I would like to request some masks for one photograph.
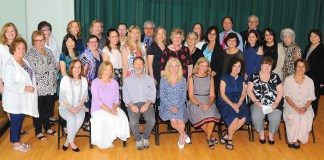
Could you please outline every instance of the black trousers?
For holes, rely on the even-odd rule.
[[[55,95],[48,95],[44,96],[38,96],[38,105],[39,117],[37,118],[34,117],[33,120],[33,124],[35,128],[35,133],[36,135],[40,133],[42,133],[42,128],[44,128],[45,132],[50,129],[50,123],[49,119],[52,106],[55,104]]]

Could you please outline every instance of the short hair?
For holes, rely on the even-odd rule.
[[[109,51],[111,51],[110,42],[110,40],[108,38],[112,32],[116,32],[118,36],[119,39],[119,34],[118,30],[114,28],[110,28],[110,30],[109,28],[106,35],[107,37],[106,46],[108,47]],[[119,40],[116,45],[118,50],[120,50],[121,45]]]
[[[34,42],[36,37],[38,36],[42,36],[44,39],[45,41],[45,35],[42,31],[38,30],[37,30],[33,31],[31,38],[32,40],[32,42],[33,47],[35,43]]]
[[[178,70],[177,81],[180,81],[183,77],[182,66],[179,60],[180,59],[174,58],[170,58],[167,62],[165,69],[164,79],[165,78],[170,84],[171,80],[170,81],[171,77],[171,74],[169,70],[170,70],[171,63],[174,62],[178,65]]]
[[[102,21],[98,20],[93,20],[90,26],[89,30],[90,34],[93,34],[93,27],[95,23],[99,23],[101,25],[101,29],[100,34],[104,33],[103,32],[104,25]]]
[[[13,55],[16,49],[19,44],[24,44],[25,48],[25,53],[27,50],[27,45],[26,41],[22,38],[18,37],[19,38],[15,38],[11,44],[9,48],[9,52]]]
[[[75,64],[79,62],[81,65],[81,72],[79,76],[79,78],[83,77],[84,75],[83,76],[84,71],[83,70],[83,66],[81,60],[77,59],[73,59],[70,63],[68,70],[68,71],[67,75],[71,78],[73,78],[73,76],[74,76],[72,71],[75,65]]]
[[[201,28],[200,38],[199,41],[200,41],[204,40],[205,36],[204,35],[204,29],[202,23],[197,22],[193,25],[192,30],[193,30],[196,25],[199,25]]]
[[[274,61],[270,56],[267,56],[263,57],[261,61],[261,65],[264,64],[268,64],[272,66],[273,66]]]
[[[317,35],[317,37],[318,35],[320,39],[320,43],[322,39],[322,34],[320,30],[318,29],[312,29],[308,34],[308,40],[311,45],[310,38],[311,33],[313,33]]]
[[[198,39],[198,34],[196,32],[192,31],[187,34],[187,39],[192,33],[196,38],[197,41]]]
[[[133,61],[133,65],[134,64],[136,60],[140,60],[144,63],[142,64],[145,64],[145,61],[143,57],[135,57]]]
[[[215,25],[211,25],[213,26],[208,27],[208,29],[207,29],[205,37],[206,37],[206,41],[209,42],[208,35],[209,34],[213,31],[211,30],[215,30],[216,34],[216,44],[219,44],[219,36],[218,38],[219,34],[219,31],[217,26]]]
[[[92,34],[88,36],[90,37],[87,38],[87,43],[89,43],[90,39],[91,39],[95,38],[99,44],[99,38],[95,35]]]
[[[167,42],[166,37],[167,39],[167,34],[166,36],[167,32],[166,29],[162,26],[160,26],[155,29],[155,33],[153,37],[154,37],[154,42],[157,42],[157,38],[156,37],[159,30],[163,30],[165,34],[165,38],[162,43],[165,45],[166,45],[166,40]]]
[[[261,38],[257,30],[250,30],[251,31],[248,31],[247,35],[247,39],[248,39],[249,35],[253,33],[256,37],[257,39],[256,44],[251,48],[258,48],[261,44]],[[247,40],[245,48],[250,48],[251,46],[251,45],[248,41],[248,40]]]
[[[307,72],[310,68],[308,63],[307,60],[303,59],[304,58],[301,58],[297,59],[294,63],[294,69],[296,73],[296,69],[298,62],[299,62],[303,63],[305,66],[305,72]]]
[[[199,69],[199,65],[202,63],[203,63],[207,62],[208,66],[207,73],[209,75],[213,72],[211,70],[209,61],[204,57],[200,57],[202,58],[199,58],[194,66],[193,70],[193,74],[197,74]]]
[[[111,62],[107,61],[103,61],[100,65],[98,69],[98,78],[102,79],[102,74],[103,70],[107,67],[110,67],[112,71],[112,73],[111,77],[108,78],[112,78],[110,79],[114,78],[114,71],[113,64]]]
[[[284,36],[289,35],[292,37],[292,42],[295,42],[295,33],[292,29],[288,28],[286,28],[282,30],[280,34],[281,41],[283,41]]]
[[[7,31],[9,27],[11,27],[15,30],[16,34],[16,38],[18,35],[18,31],[16,27],[13,23],[9,22],[5,24],[4,24],[1,31],[0,36],[0,44],[6,44],[8,41],[7,36],[6,38],[5,34]]]
[[[141,50],[141,42],[140,40],[141,36],[141,32],[140,28],[136,25],[132,25],[128,30],[128,32],[129,34],[133,32],[135,30],[137,30],[139,34],[139,39],[137,41],[136,48],[133,47],[133,45],[131,45],[131,36],[128,36],[127,41],[126,39],[125,45],[129,47],[130,51],[132,51],[137,50],[135,51],[140,52]]]
[[[237,63],[240,62],[241,66],[241,68],[239,74],[242,75],[245,73],[245,62],[243,61],[244,60],[238,57],[232,57],[227,65],[227,69],[226,71],[227,73],[231,73],[232,71],[233,66]]]
[[[71,33],[70,34],[72,33],[70,31],[73,23],[77,23],[79,30],[78,34],[77,32],[77,37],[75,38],[79,38],[77,39],[81,38],[81,26],[79,21],[75,20],[71,20],[68,24],[66,29],[67,33]]]
[[[49,27],[50,31],[52,31],[52,27],[50,23],[46,21],[41,21],[38,25],[37,29],[40,30],[44,27],[47,27],[45,26]]]
[[[126,28],[127,30],[127,24],[125,23],[119,23],[118,25],[118,29],[120,25],[124,25]]]
[[[222,21],[222,24],[226,18],[230,19],[230,20],[232,23],[233,25],[233,19],[229,16],[225,16]]]
[[[276,35],[275,31],[271,28],[265,28],[262,32],[262,36],[264,39],[266,31],[268,31],[270,34],[271,35],[274,37],[274,43],[276,43]],[[265,39],[264,42],[265,43],[266,43]]]
[[[250,21],[250,18],[254,17],[258,23],[259,21],[259,20],[257,16],[255,15],[251,15],[248,17],[248,21]]]
[[[240,41],[236,33],[230,32],[232,33],[230,33],[226,36],[225,41],[226,46],[228,46],[227,43],[228,40],[231,39],[235,39],[237,44],[236,43],[236,48],[240,43]]]
[[[143,27],[144,28],[146,27],[144,26],[150,25],[154,26],[152,27],[155,28],[155,25],[153,21],[149,20],[147,21],[145,21]]]
[[[172,29],[170,37],[171,41],[172,41],[173,36],[177,35],[181,35],[182,42],[185,38],[183,29],[179,28],[175,28],[173,29]]]
[[[75,52],[77,54],[76,50],[77,46],[77,41],[74,35],[70,34],[68,34],[64,36],[62,44],[62,53],[64,53],[66,57],[67,55],[68,57],[69,53],[66,43],[70,37],[73,41],[74,41],[75,45],[73,49]],[[76,56],[77,57],[79,55],[76,55]]]

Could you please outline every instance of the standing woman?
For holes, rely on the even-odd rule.
[[[130,131],[129,126],[128,119],[126,115],[122,109],[118,107],[119,103],[119,96],[118,83],[114,79],[113,64],[105,60],[100,66],[98,72],[98,77],[93,82],[91,88],[92,97],[91,124],[92,134],[91,138],[93,144],[97,145],[100,149],[105,149],[113,146],[112,142],[117,138],[119,138],[124,141],[130,137]]]
[[[193,67],[195,65],[199,58],[204,57],[203,53],[202,52],[199,48],[196,47],[196,43],[198,42],[198,36],[196,32],[189,32],[187,36],[186,41],[188,48],[190,52],[190,55],[193,63]]]
[[[160,97],[161,101],[160,106],[160,110],[159,114],[162,120],[165,121],[170,120],[172,127],[179,132],[180,136],[177,144],[180,149],[184,148],[185,143],[190,143],[190,139],[184,130],[185,128],[185,124],[188,119],[187,111],[185,103],[187,98],[187,85],[186,80],[183,76],[181,62],[176,58],[172,58],[167,61],[164,75],[161,79],[160,84]]]
[[[9,48],[14,39],[17,37],[18,33],[16,26],[12,23],[10,22],[3,25],[0,35],[0,91],[2,94],[3,90],[3,82],[2,78],[3,72],[3,67],[5,64],[12,56],[10,53]]]
[[[55,59],[50,49],[45,47],[45,34],[41,31],[37,30],[32,33],[32,43],[33,47],[29,50],[25,56],[25,58],[29,63],[31,68],[34,72],[37,85],[38,99],[38,104],[39,118],[33,118],[33,122],[35,129],[35,134],[39,140],[46,140],[46,137],[42,133],[42,129],[44,127],[45,133],[54,136],[58,134],[50,128],[50,122],[49,120],[52,107],[55,105],[55,94],[57,90],[57,86],[58,74],[56,68],[56,64]]]
[[[146,51],[145,46],[141,43],[140,39],[141,35],[141,32],[138,26],[134,25],[132,25],[129,29],[129,34],[125,44],[122,48],[122,56],[123,70],[122,75],[123,73],[123,80],[134,72],[133,60],[137,57],[144,57],[142,58],[146,61]],[[147,63],[145,63],[145,69],[147,73],[148,71],[148,67]]]
[[[310,77],[313,80],[315,89],[315,93],[316,99],[312,102],[312,106],[314,110],[315,116],[317,115],[318,105],[320,97],[321,88],[321,84],[323,84],[324,82],[324,46],[321,40],[322,40],[322,34],[319,29],[314,29],[312,30],[311,30],[308,36],[309,38],[309,45],[306,46],[303,56],[303,58],[307,60],[308,64],[310,65],[310,69],[306,72],[306,75]]]
[[[240,49],[237,48],[240,42],[238,37],[236,33],[228,33],[228,34],[225,39],[225,43],[228,48],[224,50],[224,58],[222,66],[222,75],[226,73],[227,72],[227,68],[229,63],[233,57],[237,57],[242,59],[243,60],[244,60],[243,53]]]
[[[194,31],[197,35],[198,36],[195,46],[196,47],[199,49],[201,49],[204,44],[206,43],[205,40],[203,25],[202,24],[197,22],[197,23],[194,24],[192,30],[193,33]],[[185,42],[185,46],[189,47],[187,46],[189,46],[188,42]]]
[[[297,59],[301,58],[301,50],[295,41],[295,34],[293,30],[289,28],[286,28],[281,31],[280,35],[282,42],[280,42],[284,47],[284,53],[285,55],[283,69],[283,76],[282,81],[284,81],[286,77],[290,76],[291,75],[294,73],[294,64]]]
[[[220,118],[220,114],[219,114],[215,104],[214,105],[215,95],[214,84],[213,79],[211,76],[211,71],[208,60],[202,56],[198,61],[193,70],[193,75],[189,78],[188,83],[188,92],[190,100],[189,105],[188,103],[189,118],[194,127],[196,128],[200,127],[205,133],[208,146],[210,149],[214,149],[216,147],[214,145],[218,143],[217,139],[212,135],[214,128],[216,122],[219,122]]]
[[[104,28],[103,22],[99,20],[93,20],[91,24],[90,29],[89,28],[90,35],[94,35],[98,37],[96,38],[100,39],[98,41],[98,49],[101,50],[102,50],[106,43],[106,38],[103,36],[102,36]],[[88,44],[87,47],[89,47]]]
[[[161,58],[163,54],[163,52],[166,47],[166,31],[164,27],[160,26],[156,28],[156,29],[154,37],[153,42],[150,46],[148,50],[148,67],[150,76],[154,78],[156,86],[156,89],[159,90],[159,86],[161,77]]]
[[[10,48],[10,52],[13,56],[9,59],[4,67],[5,72],[3,73],[4,87],[4,91],[2,99],[3,103],[4,111],[9,112],[10,126],[10,140],[13,144],[13,149],[17,151],[26,152],[31,151],[31,145],[26,143],[20,142],[21,129],[23,121],[26,115],[29,115],[33,117],[39,117],[37,106],[37,96],[35,76],[33,71],[27,61],[23,58],[25,54],[27,49],[27,45],[24,39],[20,38],[16,38],[11,44]]]
[[[97,36],[93,35],[90,35],[87,40],[87,47],[84,51],[80,56],[80,59],[82,63],[84,69],[83,70],[88,83],[88,93],[89,99],[86,103],[85,105],[87,109],[84,111],[88,112],[91,107],[91,101],[92,97],[91,92],[91,84],[94,79],[98,76],[98,70],[100,65],[103,61],[102,54],[100,49],[98,49],[98,44],[99,40]],[[89,123],[88,122],[90,118],[90,113],[87,113],[85,122],[83,128],[86,131],[90,131]]]
[[[76,20],[71,20],[68,24],[66,29],[67,33],[67,34],[71,34],[75,37],[77,42],[76,45],[77,51],[79,55],[84,51],[84,46],[83,42],[81,38],[81,29],[80,22]]]
[[[85,115],[85,108],[84,104],[87,98],[88,94],[88,86],[87,81],[85,77],[83,77],[83,70],[82,65],[80,60],[74,59],[71,63],[68,70],[68,74],[64,76],[61,82],[60,88],[59,105],[59,115],[67,121],[67,131],[68,133],[67,138],[62,148],[67,151],[69,144],[74,152],[79,152],[79,148],[75,145],[74,140],[76,134],[80,128],[83,122]]]
[[[107,45],[103,48],[102,53],[103,61],[109,61],[113,64],[114,70],[114,79],[118,82],[119,90],[119,98],[121,102],[122,100],[122,59],[122,55],[120,51],[121,45],[119,41],[119,34],[117,30],[115,29],[109,29],[107,33]]]
[[[168,46],[167,46],[163,53],[161,60],[161,75],[163,76],[164,74],[166,65],[169,59],[173,58],[177,58],[179,60],[182,67],[182,72],[185,79],[187,79],[191,76],[193,67],[191,58],[188,47],[182,46],[183,39],[184,40],[185,39],[183,30],[179,28],[176,28],[171,31],[171,35],[170,38],[172,42],[173,43]]]
[[[247,41],[243,51],[243,54],[246,65],[245,66],[246,75],[245,76],[245,81],[247,82],[251,75],[256,72],[260,71],[261,63],[261,61],[263,57],[263,50],[261,45],[261,41],[259,33],[255,30],[252,30],[247,33]]]
[[[202,49],[201,49],[203,53],[205,58],[207,58],[207,59],[210,64],[210,65],[212,72],[211,76],[214,78],[214,84],[216,97],[217,97],[218,89],[219,87],[221,74],[224,54],[223,50],[220,44],[219,45],[218,35],[218,33],[219,35],[217,26],[210,26],[207,31],[206,34],[207,39],[207,43],[203,45]]]
[[[233,57],[228,63],[227,72],[221,77],[220,88],[220,95],[217,106],[222,118],[225,122],[228,127],[228,132],[221,138],[220,143],[222,144],[226,143],[226,149],[231,150],[235,149],[232,141],[234,133],[245,123],[250,123],[251,119],[250,113],[247,107],[245,102],[246,94],[246,86],[244,82],[244,76],[243,78],[244,68],[244,62],[241,58],[237,57]],[[231,34],[230,32],[227,37]]]
[[[264,43],[262,47],[263,47],[264,57],[268,56],[272,58],[274,61],[274,63],[272,67],[272,71],[277,74],[278,74],[281,79],[283,78],[283,73],[282,69],[283,69],[285,55],[284,53],[284,49],[282,43],[277,43],[276,40],[276,35],[273,29],[269,28],[267,28],[263,30]]]

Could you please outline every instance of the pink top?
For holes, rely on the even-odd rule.
[[[116,80],[112,79],[110,82],[106,84],[102,82],[99,78],[97,78],[92,81],[91,89],[92,97],[91,112],[94,112],[101,109],[101,105],[104,104],[110,109],[112,109],[113,105],[114,104],[118,104],[119,102],[119,95],[118,84]]]

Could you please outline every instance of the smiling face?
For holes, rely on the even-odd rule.
[[[292,37],[293,36],[289,34],[285,34],[283,37],[283,41],[286,46],[290,46],[288,45],[292,44],[293,40]]]
[[[5,36],[8,42],[11,42],[16,38],[17,34],[15,29],[11,26],[10,26],[6,28]]]
[[[259,23],[257,18],[253,16],[249,18],[248,22],[248,26],[250,30],[255,30],[257,27]]]
[[[146,25],[145,25],[144,29],[144,33],[147,38],[148,36],[148,38],[153,36],[154,34],[154,26],[152,24],[148,24]]]
[[[72,69],[72,75],[75,77],[80,77],[81,71],[81,64],[79,61],[75,63]]]
[[[261,64],[261,71],[265,73],[270,73],[271,71],[272,65],[266,63],[262,63],[264,64]]]
[[[257,39],[258,40],[257,36],[253,33],[250,33],[248,36],[248,42],[249,42],[251,47],[253,47],[256,43]]]
[[[126,36],[127,32],[127,27],[124,25],[122,24],[118,26],[118,31],[120,36]]]
[[[166,34],[164,29],[158,29],[156,35],[156,41],[161,42],[165,41],[166,37]]]
[[[51,36],[51,32],[50,27],[45,25],[45,26],[41,28],[41,30],[44,34],[46,39],[47,39]]]
[[[66,46],[68,50],[73,50],[75,47],[75,43],[71,38],[68,38],[67,42],[66,40]]]
[[[241,64],[242,63],[238,62],[234,64],[232,68],[232,72],[231,73],[235,75],[239,74],[241,70]]]
[[[87,44],[88,48],[92,51],[97,49],[98,47],[98,43],[97,38],[93,38],[89,39],[89,42]]]
[[[204,63],[200,63],[198,66],[198,72],[199,74],[203,74],[207,73],[209,66],[208,67],[208,62],[202,62]]]
[[[237,44],[236,38],[229,38],[226,43],[229,49],[230,48],[236,48]]]
[[[304,75],[306,71],[306,67],[304,63],[299,61],[298,63],[297,61],[297,64],[295,68],[295,73],[299,75]]]
[[[193,32],[197,33],[198,35],[199,36],[200,36],[202,28],[201,27],[199,24],[196,24],[193,28]]]
[[[101,76],[103,80],[108,80],[112,77],[113,71],[113,69],[111,65],[107,65],[107,67],[106,65],[102,71]]]
[[[19,43],[16,47],[14,53],[13,52],[13,57],[15,57],[21,59],[23,58],[26,52],[26,47],[24,43]]]
[[[311,43],[316,45],[320,43],[321,39],[320,39],[319,35],[316,34],[312,32],[312,34],[311,32],[309,39],[310,37],[310,41]]]
[[[79,26],[77,22],[73,22],[71,25],[70,32],[72,34],[76,37],[77,37],[77,33],[78,34],[80,30]]]
[[[274,37],[269,31],[265,31],[265,40],[267,43],[271,43],[274,42]]]
[[[233,25],[232,20],[231,22],[230,18],[225,18],[223,22],[223,27],[224,31],[230,31],[232,29]]]
[[[135,73],[138,75],[141,75],[143,72],[144,68],[144,64],[142,60],[138,59],[136,59],[133,64],[134,66]]]
[[[92,28],[92,31],[94,35],[99,36],[100,36],[103,30],[103,29],[100,23],[98,22],[94,23],[94,24]]]
[[[186,41],[189,47],[190,46],[195,46],[198,41],[198,37],[193,33],[192,33],[188,35],[186,39]]]
[[[132,30],[131,28],[129,35],[130,33],[130,37],[128,38],[130,38],[132,42],[137,42],[139,40],[140,36],[140,31],[138,29],[134,28]]]
[[[45,42],[45,37],[41,36],[43,35],[39,35],[37,36],[33,39],[34,43],[34,47],[38,50],[42,50],[44,48]]]
[[[172,36],[171,40],[173,45],[178,45],[182,44],[182,38],[181,34],[176,34]]]
[[[169,72],[174,75],[177,75],[179,70],[179,65],[176,61],[172,61],[169,68]]]
[[[116,45],[119,41],[119,36],[117,32],[115,31],[113,31],[109,33],[109,37],[108,38],[111,44],[112,44]]]
[[[216,30],[213,29],[209,34],[208,32],[208,39],[211,43],[212,42],[216,41],[217,35]]]

